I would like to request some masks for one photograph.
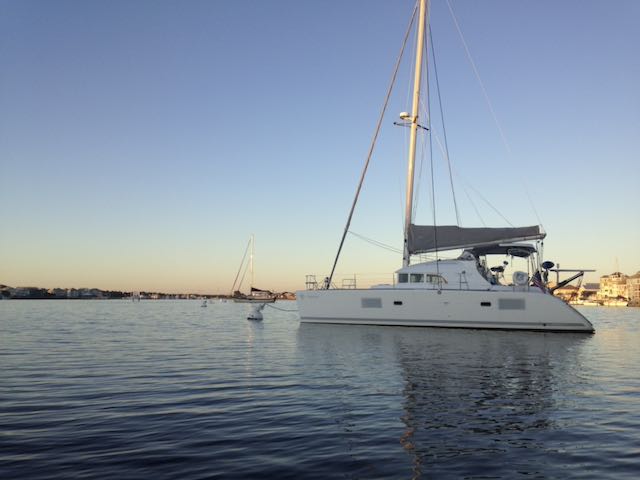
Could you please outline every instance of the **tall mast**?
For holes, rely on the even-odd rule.
[[[252,289],[254,284],[254,267],[253,263],[254,259],[254,234],[252,234],[251,237],[251,241],[250,262],[250,272],[251,278],[250,289]]]
[[[408,239],[410,227],[412,219],[415,159],[417,134],[421,79],[422,73],[422,64],[424,45],[424,35],[427,11],[426,0],[420,0],[418,28],[415,67],[413,99],[411,116],[408,120],[410,121],[410,139],[407,178],[406,203],[404,231],[403,266],[408,266],[410,262],[410,255],[408,247]]]

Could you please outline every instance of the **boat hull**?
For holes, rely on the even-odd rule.
[[[377,288],[360,290],[312,290],[296,292],[301,322],[318,323],[458,328],[557,331],[594,333],[594,327],[582,314],[556,297],[535,290],[513,291],[429,290],[420,289]]]
[[[234,303],[248,303],[257,304],[274,303],[277,299],[273,297],[270,297],[266,298],[233,298]]]

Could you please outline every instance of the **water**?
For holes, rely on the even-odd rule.
[[[1,301],[0,312],[0,479],[90,478],[243,478],[507,478],[639,478],[640,466],[640,309],[584,307],[583,311],[596,327],[596,335],[352,326],[300,325],[296,313],[266,308],[263,323],[245,321],[249,306],[216,302],[203,309],[197,301]],[[294,302],[277,302],[280,309],[295,309]]]

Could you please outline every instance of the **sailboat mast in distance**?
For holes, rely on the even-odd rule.
[[[424,40],[425,20],[427,12],[426,0],[420,0],[417,39],[414,84],[412,111],[411,116],[408,120],[410,121],[410,138],[408,159],[407,182],[405,209],[404,234],[403,261],[403,267],[410,265],[410,257],[408,237],[412,220],[415,158],[418,123],[420,92],[422,69],[422,62],[424,46]]]
[[[250,273],[251,279],[250,286],[251,290],[254,286],[254,263],[253,265],[254,259],[254,233],[253,235],[252,233],[250,243],[251,241],[250,262]]]
[[[272,303],[276,301],[277,295],[270,291],[256,288],[254,284],[254,267],[255,245],[255,237],[252,233],[246,248],[235,280],[232,289],[232,293],[233,301],[239,303]],[[241,293],[240,289],[246,273],[247,267],[250,271],[250,285],[248,294]],[[249,255],[249,262],[245,263],[247,252]],[[242,275],[239,284],[237,281],[241,271]]]

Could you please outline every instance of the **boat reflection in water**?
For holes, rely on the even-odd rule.
[[[371,459],[371,435],[377,436],[380,464],[396,469],[400,478],[427,475],[434,477],[475,475],[506,478],[528,474],[559,473],[558,460],[564,466],[581,460],[577,443],[586,441],[572,412],[579,409],[578,400],[581,395],[581,356],[591,337],[583,334],[560,335],[526,332],[347,326],[301,324],[298,335],[298,345],[307,369],[314,372],[319,387],[325,386],[335,395],[342,395],[343,410],[330,412],[339,424],[345,426],[346,445],[355,459],[359,448],[366,448]],[[387,474],[383,470],[371,474]]]

